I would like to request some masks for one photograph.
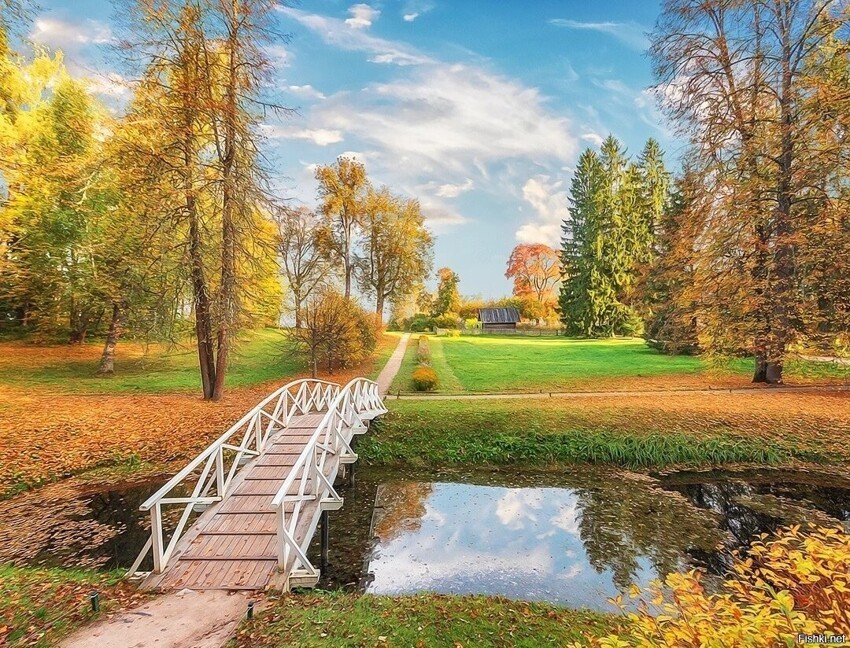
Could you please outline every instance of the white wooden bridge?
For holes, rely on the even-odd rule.
[[[296,586],[315,586],[320,572],[307,558],[307,550],[323,512],[340,508],[344,502],[333,487],[341,466],[355,462],[357,457],[352,448],[352,437],[366,432],[370,421],[386,412],[376,383],[359,377],[344,386],[319,380],[300,380],[287,384],[264,399],[145,502],[140,509],[151,513],[151,537],[129,572],[136,573],[146,556],[153,551],[153,569],[144,580],[143,587],[161,590],[260,590],[269,588],[286,590]],[[166,536],[162,517],[165,509],[173,513],[166,518],[176,522],[175,530]]]

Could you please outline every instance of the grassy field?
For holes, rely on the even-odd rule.
[[[197,390],[200,383],[197,352],[190,340],[180,346],[153,345],[146,347],[137,343],[121,343],[118,347],[115,375],[107,378],[97,377],[95,373],[102,348],[100,344],[41,346],[20,342],[0,343],[0,384],[18,387],[50,388],[67,393],[163,393]],[[293,375],[304,368],[304,364],[287,353],[284,332],[277,329],[263,329],[247,333],[236,343],[226,383],[231,387],[249,386]]]
[[[371,463],[439,466],[443,464],[486,463],[498,464],[607,463],[636,468],[741,464],[758,465],[789,465],[797,461],[841,465],[850,461],[850,393],[774,393],[758,391],[744,394],[640,396],[590,396],[578,398],[528,398],[480,401],[388,401],[391,411],[358,446],[360,456]]]
[[[603,634],[616,628],[619,621],[617,617],[547,605],[494,598],[427,595],[398,597],[366,596],[342,593],[315,593],[301,596],[284,596],[277,600],[253,622],[243,623],[230,647],[246,648],[264,646],[335,647],[363,646],[414,647],[514,647],[563,646],[582,639],[583,634]]]
[[[752,361],[740,358],[717,363],[696,357],[664,355],[650,348],[641,339],[584,340],[550,337],[532,337],[484,335],[455,337],[431,337],[432,362],[440,380],[440,390],[446,393],[463,392],[539,392],[581,390],[606,390],[692,388],[713,385],[747,385],[751,377]],[[791,361],[787,368],[787,382],[794,383],[846,380],[850,377],[850,367],[825,363]],[[415,350],[409,351],[403,366],[392,388],[393,392],[410,390],[410,374],[415,366]]]

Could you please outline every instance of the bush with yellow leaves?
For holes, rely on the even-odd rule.
[[[627,635],[589,638],[590,645],[603,648],[656,647],[765,647],[798,645],[798,635],[850,635],[850,537],[840,529],[824,528],[801,532],[799,525],[781,530],[771,540],[764,534],[751,545],[746,557],[736,559],[731,576],[718,593],[707,594],[702,586],[700,571],[667,575],[663,584],[657,581],[645,592],[634,586],[629,596],[639,599],[637,612],[627,612],[621,595],[611,601],[625,613],[629,621]]]

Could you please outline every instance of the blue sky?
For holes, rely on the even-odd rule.
[[[494,2],[490,0],[387,0],[359,3],[330,0],[303,0],[292,8],[282,8],[278,19],[291,41],[273,46],[271,54],[277,65],[274,90],[285,104],[299,109],[296,116],[264,125],[277,188],[295,204],[315,204],[314,165],[329,163],[342,153],[362,159],[374,183],[420,199],[430,227],[436,236],[435,268],[447,265],[460,273],[462,293],[496,297],[511,291],[503,272],[510,250],[519,242],[558,244],[562,219],[568,216],[567,192],[574,165],[582,149],[596,145],[611,132],[636,154],[649,136],[659,139],[672,165],[680,151],[647,89],[652,83],[651,64],[643,52],[659,8],[656,0]],[[115,38],[114,7],[108,0],[41,0],[42,11],[33,24],[31,38],[51,48],[62,48],[72,73],[95,77],[95,89],[114,102],[125,92],[105,47]]]

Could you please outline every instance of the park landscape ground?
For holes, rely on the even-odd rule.
[[[413,476],[422,470],[444,467],[505,466],[567,473],[575,466],[591,464],[616,469],[652,470],[760,467],[793,468],[815,472],[844,471],[850,462],[850,392],[843,391],[845,367],[801,363],[798,382],[809,390],[784,392],[768,388],[731,392],[725,388],[746,386],[745,363],[734,361],[720,369],[699,359],[664,357],[636,340],[601,341],[487,336],[432,339],[432,359],[446,393],[529,392],[525,397],[503,399],[387,400],[390,411],[357,446],[362,463],[395,468]],[[95,347],[41,347],[3,342],[0,423],[0,487],[3,493],[0,539],[18,555],[27,556],[27,548],[15,545],[21,526],[36,527],[43,521],[28,518],[29,505],[41,497],[62,498],[63,489],[89,487],[174,471],[275,386],[303,373],[302,368],[279,353],[279,332],[269,329],[244,338],[233,367],[234,386],[221,403],[201,403],[186,373],[194,358],[183,350],[129,348],[125,364],[112,379],[89,378]],[[556,645],[620,629],[622,617],[494,598],[420,595],[397,598],[345,592],[270,597],[259,619],[241,626],[234,641],[239,646],[287,644],[297,636],[300,645],[434,645],[445,636],[462,645]],[[18,565],[3,566],[4,591],[0,600],[0,631],[12,645],[51,645],[75,626],[93,620],[85,599],[90,590],[99,589],[107,615],[147,598],[113,572]],[[383,336],[373,359],[334,379],[360,374],[375,377],[399,341],[396,333]],[[392,389],[403,392],[412,365],[411,346]],[[538,392],[575,391],[576,396],[549,397]]]

